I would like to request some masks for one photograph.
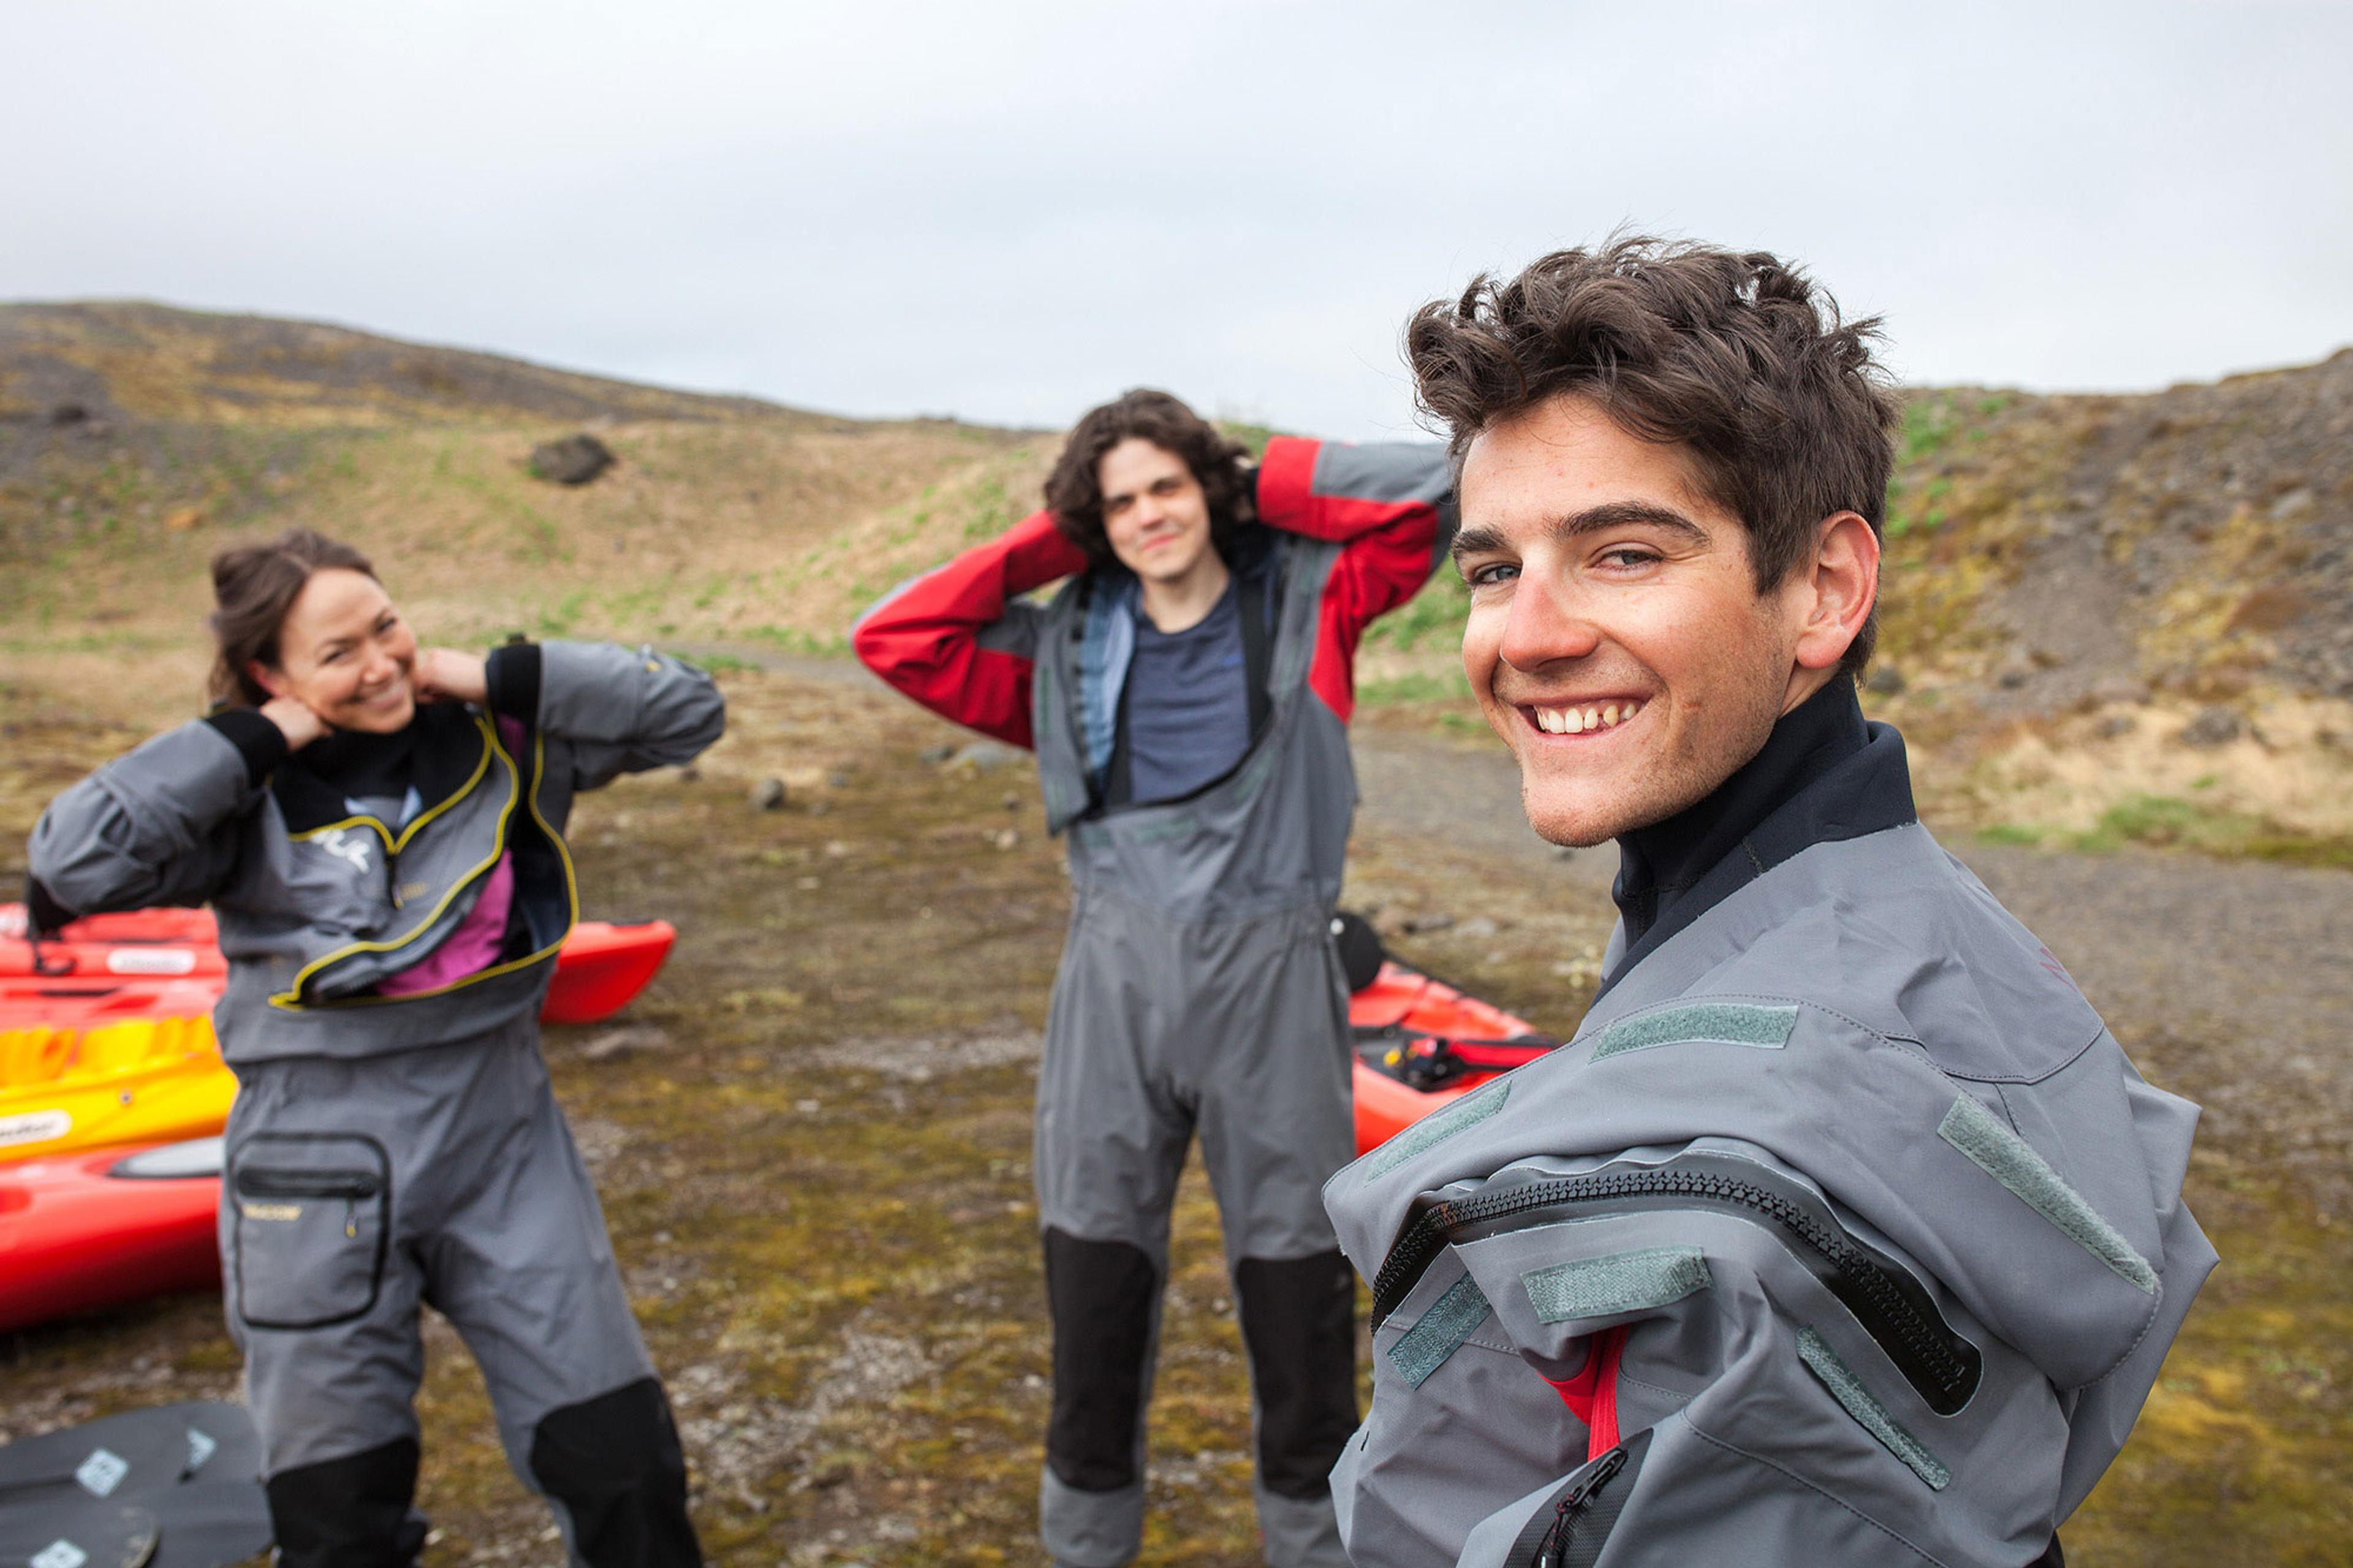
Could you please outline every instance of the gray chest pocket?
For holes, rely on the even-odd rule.
[[[351,1134],[258,1133],[237,1151],[230,1176],[237,1314],[249,1329],[314,1330],[357,1319],[372,1310],[380,1291],[389,1241],[390,1171],[387,1152],[375,1139]]]

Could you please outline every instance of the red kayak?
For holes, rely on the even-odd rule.
[[[1372,982],[1352,994],[1350,1010],[1356,1051],[1353,1077],[1358,1153],[1369,1152],[1419,1119],[1504,1072],[1535,1059],[1561,1044],[1516,1016],[1400,963],[1384,960]]]
[[[216,1227],[222,1141],[216,1137],[144,1148],[89,1151],[0,1165],[0,1331],[159,1294],[216,1289],[219,1279]]]
[[[540,1016],[545,1022],[564,1024],[591,1023],[606,1018],[628,1005],[649,984],[668,958],[676,939],[676,929],[664,921],[625,924],[586,921],[576,923],[558,952],[554,973]]]
[[[163,908],[84,917],[37,946],[26,940],[23,906],[0,904],[0,1020],[85,1025],[123,1017],[176,1016],[208,1012],[227,976],[210,910]],[[635,923],[578,922],[560,950],[542,1018],[554,1023],[587,1023],[608,1016],[636,997],[659,971],[676,940],[675,929],[663,921]]]

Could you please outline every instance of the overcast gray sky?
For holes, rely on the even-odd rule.
[[[626,376],[863,415],[928,413],[1052,426],[1132,384],[1165,384],[1210,411],[1363,439],[1413,428],[1398,329],[1415,303],[1623,223],[1801,258],[1852,312],[1883,312],[1907,380],[2128,389],[2322,357],[2353,336],[2353,4],[1911,5],[1271,4],[900,0],[793,4],[0,0],[0,299],[120,297],[318,319]]]

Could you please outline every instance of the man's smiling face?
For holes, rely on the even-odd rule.
[[[1796,656],[1809,605],[1800,571],[1760,596],[1740,519],[1700,493],[1680,448],[1631,437],[1591,401],[1564,395],[1484,429],[1467,449],[1460,489],[1464,526],[1452,549],[1472,599],[1462,650],[1467,677],[1489,722],[1514,751],[1522,768],[1524,805],[1535,831],[1551,842],[1587,847],[1667,818],[1703,799],[1760,750],[1778,717],[1828,678],[1799,668]]]

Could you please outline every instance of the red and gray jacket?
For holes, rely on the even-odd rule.
[[[1038,511],[1004,534],[895,589],[862,617],[852,634],[857,656],[885,680],[926,708],[987,734],[1038,752],[1050,827],[1058,833],[1098,807],[1133,638],[1134,581],[1119,573],[1087,574],[1085,556],[1059,532],[1050,513]],[[1367,624],[1411,597],[1443,558],[1455,526],[1451,470],[1440,447],[1419,444],[1347,445],[1280,437],[1271,441],[1254,483],[1259,530],[1244,529],[1234,568],[1245,579],[1262,573],[1271,589],[1268,616],[1279,628],[1300,609],[1313,607],[1303,680],[1314,700],[1342,727],[1354,710],[1354,652]],[[1029,591],[1065,577],[1072,580],[1046,605],[1023,598]],[[1280,657],[1268,679],[1285,684]]]

